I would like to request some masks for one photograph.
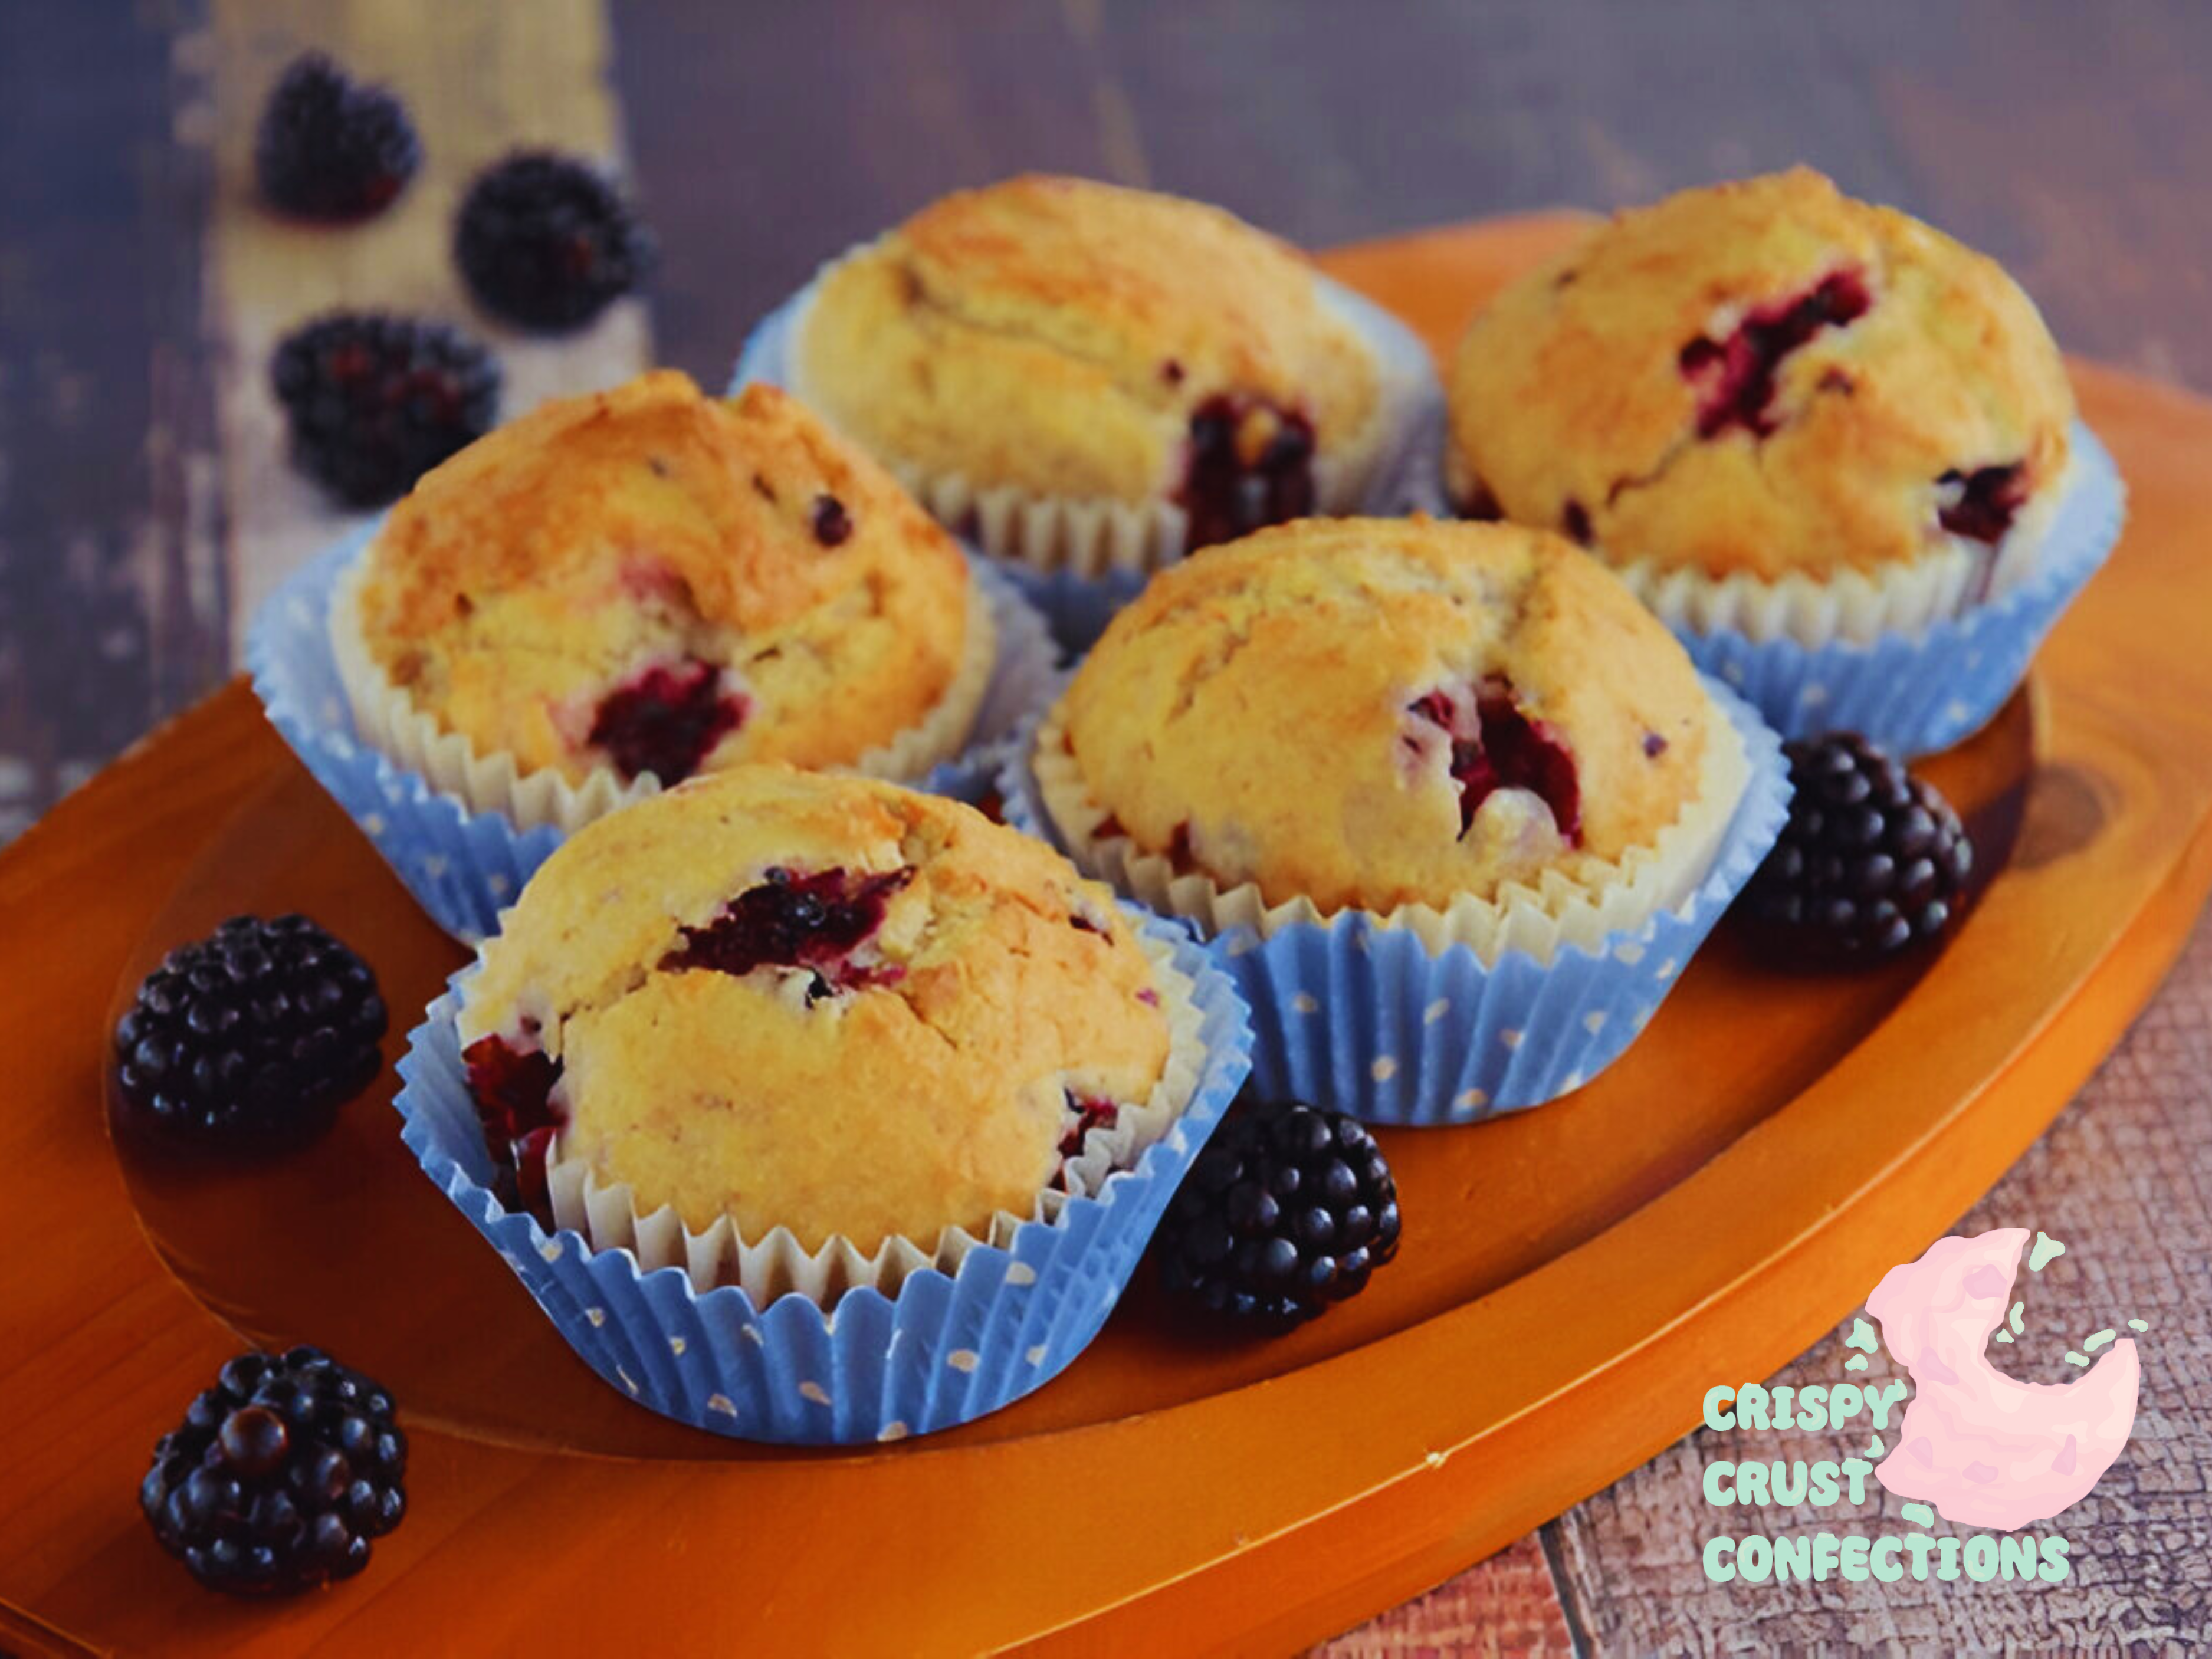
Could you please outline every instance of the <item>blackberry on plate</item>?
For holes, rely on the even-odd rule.
[[[349,505],[379,506],[405,494],[419,477],[487,432],[495,422],[501,384],[499,364],[483,346],[449,325],[388,315],[339,312],[306,324],[281,341],[270,362],[271,388],[288,416],[294,463]]]
[[[526,329],[550,333],[581,327],[643,279],[654,262],[654,244],[629,204],[603,173],[581,161],[547,151],[516,153],[483,173],[472,184],[459,212],[454,258],[471,291],[484,309]]]
[[[416,133],[403,104],[385,88],[356,83],[330,58],[312,52],[292,62],[270,94],[257,129],[254,158],[257,183],[265,201],[283,212],[308,219],[340,222],[363,218],[379,212],[396,198],[418,168],[422,155]]]
[[[1856,732],[1838,732],[1785,744],[1794,793],[1785,829],[1742,895],[1738,912],[1756,939],[1778,958],[1808,966],[1869,964],[1887,959],[1942,933],[1955,915],[1972,862],[1972,847],[1954,809],[1935,788]]]
[[[1233,1325],[1250,1329],[1285,1329],[1363,1290],[1372,1270],[1395,1256],[1401,1229],[1395,1187],[1387,1160],[1364,1124],[1340,1114],[1300,1103],[1246,1103],[1233,1109],[1200,1154],[1164,1218],[1155,1244],[1164,1287]]]
[[[380,1070],[380,1041],[387,1029],[387,1013],[373,972],[356,955],[305,916],[292,915],[268,921],[244,915],[228,920],[209,939],[179,947],[142,983],[134,1005],[118,1024],[113,1040],[124,1095],[154,1120],[192,1138],[226,1144],[297,1144],[327,1127],[339,1105],[367,1086]]]
[[[241,1354],[222,1366],[215,1386],[197,1396],[179,1425],[160,1440],[141,1486],[141,1506],[162,1545],[208,1587],[239,1595],[284,1595],[350,1577],[368,1565],[373,1539],[391,1531],[404,1517],[407,1437],[394,1422],[393,1401],[380,1384],[303,1346],[276,1357],[258,1351]]]

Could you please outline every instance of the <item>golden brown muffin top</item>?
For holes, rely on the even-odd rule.
[[[360,600],[361,631],[376,665],[417,705],[486,752],[512,752],[525,772],[551,766],[578,780],[599,765],[677,775],[757,757],[848,765],[916,723],[944,697],[961,664],[969,621],[969,572],[957,547],[886,472],[784,392],[757,386],[730,400],[707,398],[682,374],[660,370],[605,392],[552,401],[480,440],[423,477],[372,543]]]
[[[1817,172],[1798,170],[1679,193],[1650,207],[1624,212],[1501,294],[1468,331],[1449,376],[1452,483],[1465,511],[1562,530],[1609,560],[1771,580],[1796,571],[1814,578],[1913,562],[1957,540],[1994,545],[2032,501],[2058,489],[2067,464],[2073,398],[2058,353],[2032,302],[1998,264],[1903,213],[1848,198]]]
[[[840,1234],[866,1255],[892,1235],[932,1247],[945,1227],[985,1236],[996,1212],[1026,1216],[1060,1168],[1062,1144],[1088,1101],[1142,1104],[1164,1073],[1170,1040],[1152,969],[1106,889],[1083,880],[1054,850],[958,803],[869,781],[748,764],[711,775],[595,821],[559,848],[532,879],[464,990],[463,1043],[489,1038],[556,1059],[563,1160],[584,1159],[605,1184],[630,1183],[641,1216],[669,1203],[695,1232],[727,1214],[750,1241],[786,1225],[810,1249]]]
[[[836,423],[887,460],[1048,496],[1144,501],[1179,489],[1194,416],[1211,404],[1224,406],[1253,465],[1294,416],[1322,455],[1349,454],[1368,441],[1378,391],[1375,364],[1351,327],[1322,304],[1311,264],[1292,249],[1221,210],[1188,200],[1076,179],[1030,175],[945,197],[826,273],[800,326],[798,382]]]
[[[1608,572],[1559,538],[1515,526],[1414,520],[1307,521],[1263,532],[1163,570],[1115,620],[1076,675],[1062,707],[1066,739],[1085,782],[1116,832],[1227,887],[1251,881],[1272,905],[1303,896],[1322,910],[1448,905],[1464,894],[1487,899],[1552,867],[1574,872],[1653,844],[1695,796],[1716,710],[1680,647]]]

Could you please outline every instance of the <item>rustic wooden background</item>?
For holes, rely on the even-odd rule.
[[[491,334],[509,362],[510,410],[550,390],[607,383],[656,358],[719,380],[750,320],[831,254],[944,189],[1030,167],[1077,171],[1212,198],[1298,241],[1323,244],[1520,207],[1632,203],[1686,183],[1808,160],[1856,191],[1921,212],[2008,261],[2070,348],[2212,392],[2212,9],[2185,4],[1864,3],[1847,8],[1545,0],[1498,5],[1158,3],[727,5],[708,0],[0,0],[0,839],[228,672],[253,599],[341,522],[284,468],[262,373],[269,343],[295,319],[336,301],[461,311],[443,249],[447,214],[469,172],[520,140],[556,143],[623,160],[663,245],[664,270],[647,296],[560,349]],[[2212,1620],[2212,1331],[2201,1313],[2212,1242],[2212,929],[2203,927],[2170,984],[2081,1099],[1966,1224],[2040,1225],[2077,1246],[2036,1282],[2021,1375],[2063,1376],[2056,1341],[2135,1315],[2150,1320],[2142,1412],[2130,1455],[2066,1521],[2078,1573],[2063,1586],[1718,1587],[1705,1583],[1694,1550],[1711,1525],[1696,1481],[1711,1456],[1799,1455],[1799,1446],[1698,1434],[1501,1556],[1332,1645],[1331,1652],[1759,1650],[1884,1644],[1928,1650],[2093,1645],[2160,1652],[2191,1644]],[[344,243],[274,225],[254,210],[242,165],[259,95],[293,52],[313,43],[397,85],[415,110],[432,159],[398,211]],[[1842,1375],[1833,1340],[1791,1367],[1792,1381]]]

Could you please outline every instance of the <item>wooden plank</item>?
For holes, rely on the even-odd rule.
[[[2024,1587],[1937,1583],[1735,1585],[1708,1583],[1697,1560],[1700,1540],[1718,1533],[1904,1530],[1893,1498],[1861,1510],[1720,1512],[1705,1504],[1698,1481],[1711,1460],[1837,1457],[1864,1449],[1864,1437],[1699,1431],[1563,1518],[1559,1528],[1569,1598],[1589,1614],[1599,1651],[1635,1653],[1709,1648],[1725,1630],[1730,1642],[1764,1650],[1902,1644],[1917,1651],[2060,1650],[2124,1641],[2139,1652],[2187,1647],[2212,1626],[2212,1495],[2206,1487],[2212,1461],[2212,1333],[2203,1316],[2206,1262],[2212,1260],[2212,917],[2206,918],[2160,994],[2070,1109],[1953,1231],[2020,1225],[2044,1230],[2069,1244],[2068,1253],[2021,1284],[2027,1332],[2015,1345],[1992,1349],[2003,1370],[2027,1381],[2060,1383],[2079,1375],[2062,1358],[2088,1333],[2142,1317],[2143,1388],[2132,1443],[2090,1495],[2045,1528],[2070,1541],[2072,1577]],[[1846,1324],[1771,1380],[1794,1386],[1843,1380]],[[1882,1353],[1866,1375],[1884,1381],[1896,1371]]]
[[[210,380],[199,342],[199,241],[210,181],[207,154],[184,112],[198,96],[197,75],[171,56],[172,33],[197,13],[190,0],[164,5],[0,7],[0,843],[166,713],[203,694],[227,672]]]
[[[1568,1656],[1577,1649],[1542,1540],[1533,1534],[1444,1583],[1354,1630],[1310,1650],[1311,1659],[1426,1659],[1426,1656]]]
[[[230,624],[237,634],[275,581],[357,519],[336,508],[285,462],[281,411],[268,391],[266,362],[278,338],[301,320],[336,306],[391,310],[456,319],[495,346],[506,372],[503,416],[519,414],[547,396],[614,385],[648,365],[652,349],[646,304],[640,299],[617,304],[586,332],[550,340],[523,335],[473,311],[451,258],[452,219],[471,179],[513,148],[546,145],[621,165],[621,118],[607,77],[610,40],[599,0],[540,0],[527,7],[459,4],[451,0],[214,1],[208,37],[185,40],[179,50],[210,59],[216,191],[211,244],[210,347],[218,360],[223,493],[230,532]],[[329,52],[356,76],[390,83],[407,101],[424,143],[424,166],[397,204],[368,223],[337,229],[291,223],[262,209],[251,184],[253,131],[267,88],[297,53],[312,46]]]

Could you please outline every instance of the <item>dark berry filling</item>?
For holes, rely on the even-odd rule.
[[[1263,526],[1310,515],[1315,508],[1316,493],[1312,468],[1316,443],[1313,424],[1305,415],[1245,393],[1218,393],[1200,403],[1190,417],[1185,477],[1176,499],[1188,514],[1188,550],[1231,540]]]
[[[587,740],[607,753],[627,780],[651,771],[664,786],[672,786],[691,775],[726,733],[740,726],[749,709],[745,698],[723,690],[719,670],[711,664],[690,660],[676,666],[653,666],[607,696],[599,705]]]
[[[1065,1092],[1068,1109],[1075,1114],[1075,1121],[1067,1128],[1058,1147],[1062,1158],[1077,1157],[1082,1152],[1086,1137],[1093,1127],[1111,1127],[1118,1119],[1121,1109],[1119,1103],[1070,1091]]]
[[[1515,702],[1510,683],[1493,675],[1474,689],[1472,729],[1466,717],[1466,705],[1441,690],[1429,692],[1408,705],[1408,713],[1442,729],[1450,738],[1449,773],[1460,788],[1462,836],[1468,831],[1483,802],[1499,788],[1518,788],[1534,793],[1547,806],[1559,831],[1571,847],[1581,845],[1578,780],[1573,757],[1560,736],[1544,721],[1529,717]]]
[[[1569,497],[1564,505],[1562,515],[1563,528],[1569,538],[1580,545],[1589,547],[1593,540],[1593,526],[1588,510],[1578,499]]]
[[[1831,274],[1808,292],[1753,309],[1724,342],[1701,336],[1685,345],[1679,355],[1680,371],[1699,388],[1697,428],[1698,437],[1711,439],[1733,427],[1741,427],[1757,438],[1770,434],[1778,425],[1771,410],[1781,364],[1788,356],[1804,346],[1824,327],[1846,325],[1865,313],[1872,300],[1863,277],[1856,271],[1843,270]]]
[[[1178,873],[1188,873],[1198,868],[1198,862],[1194,850],[1190,823],[1186,820],[1177,823],[1172,833],[1165,856]]]
[[[844,543],[853,534],[854,524],[848,511],[835,495],[825,493],[815,497],[811,516],[811,529],[816,538],[822,546],[834,548]]]
[[[535,1048],[518,1048],[495,1035],[472,1042],[463,1053],[471,1092],[494,1161],[513,1182],[513,1192],[501,1194],[523,1206],[544,1213],[547,1198],[546,1160],[551,1140],[564,1120],[550,1097],[562,1072],[562,1063]],[[525,1039],[535,1035],[536,1027],[526,1021]]]
[[[1939,522],[1947,532],[1990,545],[2003,539],[2029,492],[2025,462],[1982,467],[1965,474],[1954,468],[1939,477]]]
[[[815,975],[809,1001],[844,991],[896,982],[904,971],[896,965],[863,966],[850,958],[882,926],[890,897],[912,881],[912,868],[861,875],[838,867],[806,875],[774,867],[763,883],[732,899],[720,915],[703,927],[682,929],[684,944],[662,960],[663,969],[708,969],[741,976],[763,966],[805,969]]]
[[[1492,522],[1504,519],[1503,506],[1486,483],[1478,478],[1461,495],[1455,503],[1459,517],[1466,520]]]
[[[1647,758],[1656,759],[1664,753],[1668,745],[1667,738],[1659,732],[1646,731],[1642,742],[1643,751]]]

